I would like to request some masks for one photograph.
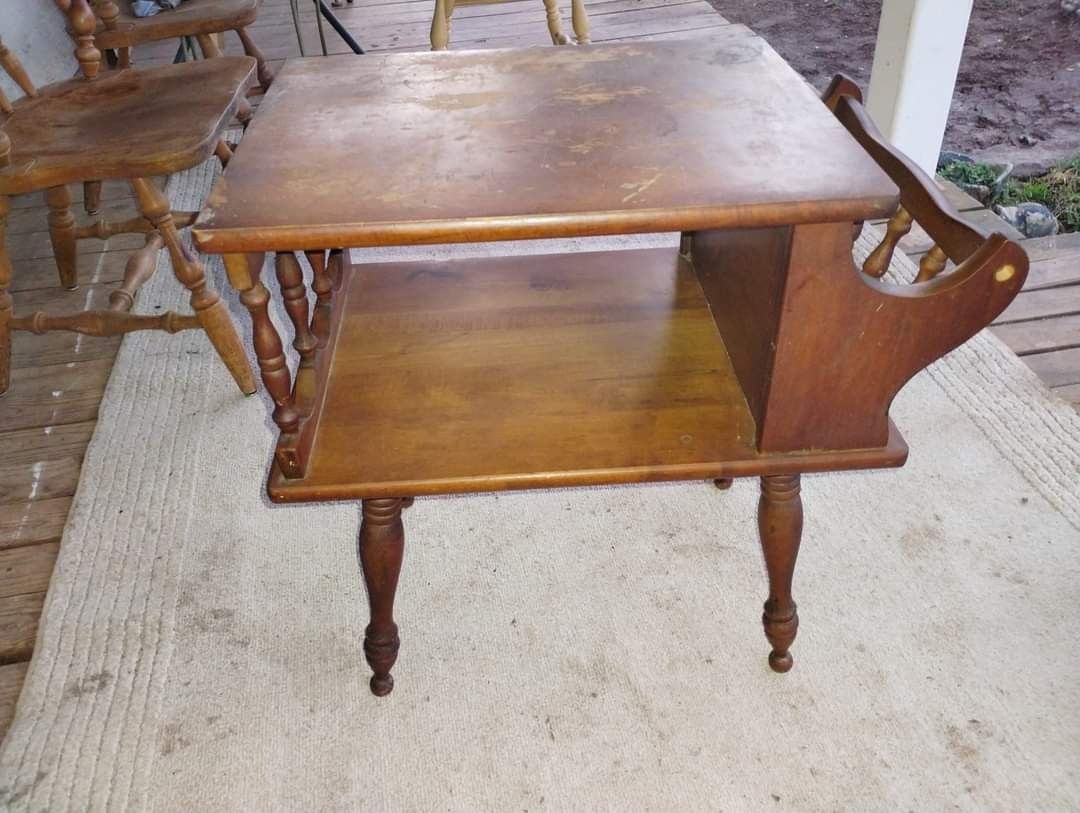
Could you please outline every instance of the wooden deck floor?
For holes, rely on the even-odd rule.
[[[14,342],[14,373],[10,390],[0,401],[0,735],[6,731],[33,647],[40,612],[84,455],[119,341],[56,333],[40,336],[18,333]],[[1026,242],[1033,264],[1028,286],[994,329],[1057,392],[1080,406],[1080,234]],[[139,237],[121,236],[108,242],[83,241],[80,246],[80,290],[71,293],[58,289],[46,228],[46,210],[38,196],[17,199],[9,223],[9,242],[15,265],[13,292],[16,310],[81,308],[102,301],[121,278],[129,249],[142,243]],[[598,0],[588,3],[594,42],[643,38],[704,36],[727,23],[703,0]],[[432,0],[357,0],[339,15],[367,51],[426,49]],[[549,43],[540,0],[516,0],[504,4],[464,7],[456,15],[451,47],[490,47]],[[252,34],[268,57],[277,64],[299,52],[286,0],[267,0]],[[178,45],[172,41],[139,50],[136,62],[145,66],[172,61]],[[1003,225],[974,201],[952,187],[949,196],[974,221]],[[109,209],[135,213],[124,185],[109,182],[104,189]],[[308,54],[320,51],[311,2],[301,0]],[[904,243],[905,251],[916,257],[930,248],[924,236],[915,234]],[[327,27],[328,50],[332,53],[348,52],[342,40]],[[235,36],[226,35],[226,52],[240,52]]]

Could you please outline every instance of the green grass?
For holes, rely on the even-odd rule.
[[[958,183],[991,186],[997,178],[997,173],[988,165],[979,163],[955,162],[946,165],[939,170],[940,175],[953,182]]]

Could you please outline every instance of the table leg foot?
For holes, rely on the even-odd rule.
[[[769,580],[769,597],[765,604],[762,618],[765,634],[772,648],[769,658],[770,667],[779,674],[789,671],[794,663],[789,650],[795,639],[799,622],[796,605],[791,594],[792,579],[800,542],[803,522],[799,475],[779,475],[761,478],[761,495],[758,508],[759,531]]]
[[[732,487],[734,480],[733,478],[716,478],[712,482],[718,490],[727,490]]]
[[[404,533],[401,519],[402,499],[365,499],[362,504],[363,516],[358,547],[369,600],[370,621],[365,631],[364,650],[366,659],[374,674],[370,682],[371,691],[377,696],[385,696],[393,690],[393,679],[390,672],[396,660],[400,644],[397,626],[393,618],[393,604],[404,551]]]

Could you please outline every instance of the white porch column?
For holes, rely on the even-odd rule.
[[[868,111],[887,138],[932,175],[940,152],[971,12],[974,0],[884,0],[867,102]]]

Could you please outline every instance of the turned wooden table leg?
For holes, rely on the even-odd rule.
[[[761,478],[761,493],[758,509],[759,532],[769,579],[769,597],[764,606],[763,621],[766,636],[772,647],[768,662],[774,671],[782,673],[791,669],[793,660],[789,650],[796,637],[798,626],[797,608],[791,594],[792,579],[800,542],[803,522],[799,475],[775,475]]]
[[[48,221],[50,237],[61,284],[65,289],[74,290],[77,286],[77,248],[76,223],[71,210],[72,197],[69,190],[65,184],[47,189],[45,196],[49,208]]]
[[[393,679],[390,672],[396,660],[400,643],[397,626],[393,618],[393,605],[403,556],[404,532],[401,519],[402,499],[363,499],[362,506],[362,521],[359,539],[359,552],[369,600],[370,621],[365,631],[364,649],[366,658],[374,673],[370,682],[371,691],[377,696],[385,696],[393,690]]]

